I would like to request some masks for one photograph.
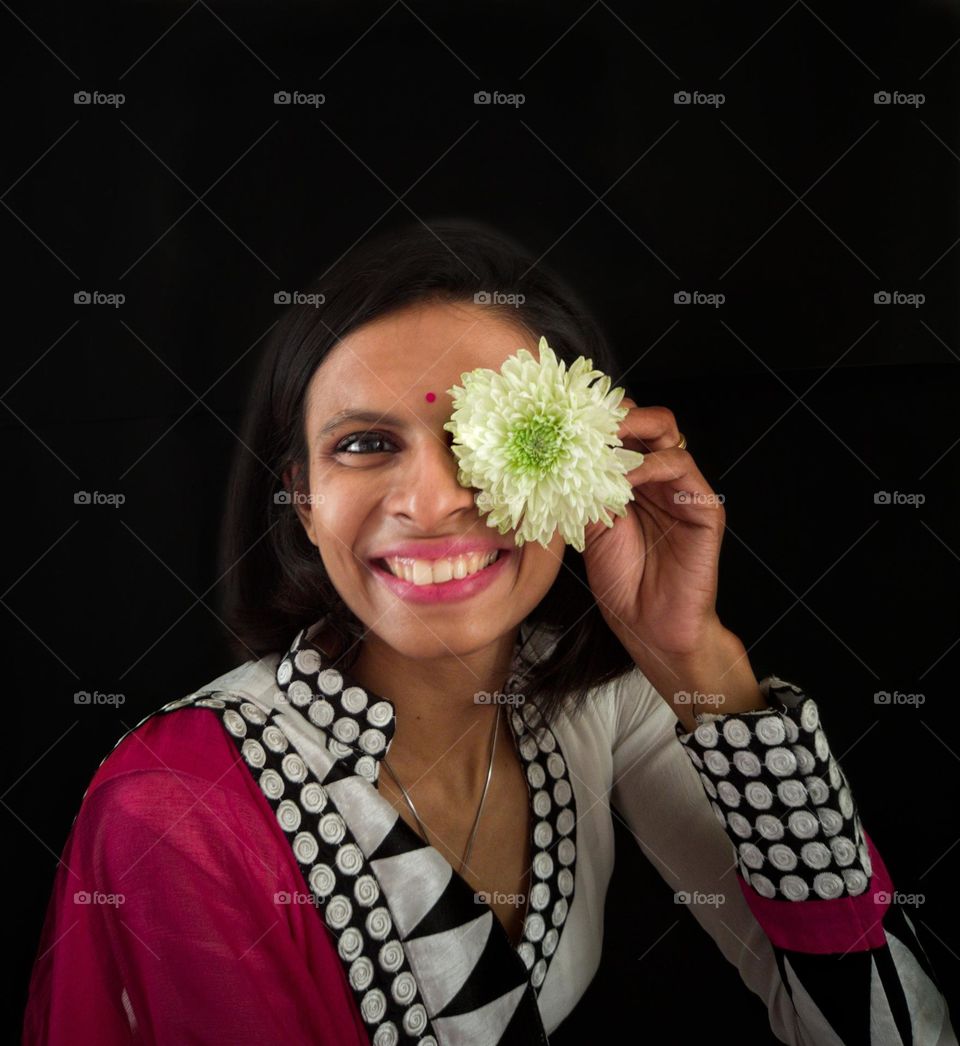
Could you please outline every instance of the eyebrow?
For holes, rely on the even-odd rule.
[[[317,434],[319,438],[324,436],[345,422],[350,421],[356,421],[377,424],[385,424],[400,428],[406,427],[406,422],[396,416],[377,411],[356,409],[341,411],[331,417],[321,428]]]

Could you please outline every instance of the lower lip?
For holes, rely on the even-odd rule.
[[[470,598],[485,590],[502,574],[513,555],[511,549],[505,551],[489,566],[472,575],[462,579],[452,579],[447,582],[420,586],[394,575],[374,562],[369,564],[374,575],[390,588],[397,596],[411,603],[430,604],[451,602]]]

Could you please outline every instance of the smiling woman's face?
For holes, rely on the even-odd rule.
[[[547,593],[560,570],[565,544],[556,531],[547,549],[532,541],[516,547],[512,530],[502,536],[476,508],[473,489],[459,485],[451,434],[442,428],[454,409],[447,389],[461,382],[461,373],[481,367],[495,370],[522,346],[539,359],[538,340],[481,305],[420,303],[380,318],[353,331],[334,348],[315,373],[308,388],[306,410],[310,499],[298,501],[297,512],[339,595],[368,629],[400,654],[417,659],[469,653],[514,630]],[[451,539],[476,548],[469,556],[444,546]],[[338,414],[355,411],[369,416],[337,419]]]

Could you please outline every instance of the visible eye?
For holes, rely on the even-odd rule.
[[[352,455],[383,452],[376,450],[346,450],[351,444],[361,442],[366,444],[387,442],[395,446],[389,438],[378,432],[352,433],[339,441],[335,448],[333,453]]]

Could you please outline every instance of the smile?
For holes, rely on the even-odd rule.
[[[445,602],[467,598],[484,590],[504,572],[505,565],[512,557],[512,550],[501,549],[487,554],[472,553],[467,555],[433,560],[414,559],[407,557],[393,557],[369,561],[372,573],[396,594],[406,600],[419,603]]]

